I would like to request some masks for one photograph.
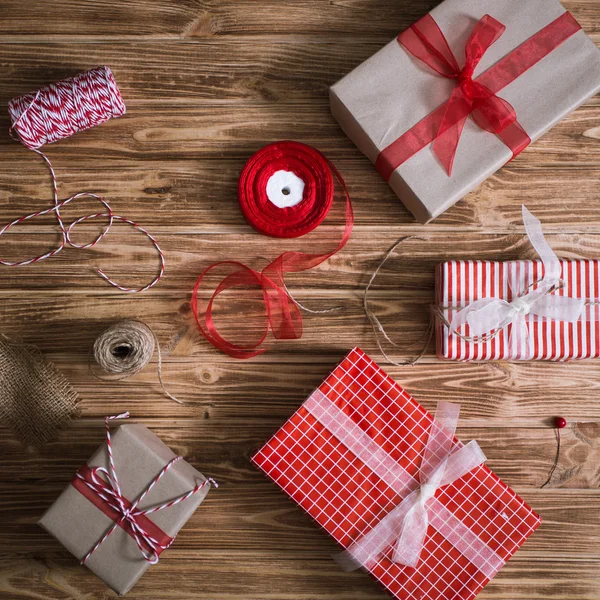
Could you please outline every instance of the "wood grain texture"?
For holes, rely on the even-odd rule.
[[[327,88],[437,3],[431,0],[41,0],[0,0],[0,102],[99,64],[112,67],[128,107],[128,115],[47,148],[57,170],[62,198],[84,189],[105,195],[117,213],[134,219],[154,233],[167,253],[167,276],[160,286],[141,296],[124,296],[104,284],[93,272],[98,265],[124,284],[143,284],[152,278],[158,263],[151,246],[139,234],[119,225],[99,247],[88,251],[65,250],[56,259],[27,268],[0,270],[0,332],[37,345],[70,379],[81,395],[80,418],[39,451],[22,448],[7,429],[0,429],[0,598],[10,600],[97,600],[117,597],[36,525],[36,520],[103,439],[102,416],[127,409],[197,467],[222,483],[187,524],[174,545],[127,597],[133,600],[381,600],[388,595],[365,573],[342,573],[330,559],[336,545],[248,461],[251,455],[286,419],[352,346],[359,346],[379,361],[383,361],[362,311],[362,290],[383,254],[400,237],[408,238],[379,275],[372,292],[372,307],[400,348],[387,348],[397,360],[413,356],[425,341],[435,264],[449,258],[515,259],[535,256],[523,235],[520,210],[523,200],[542,220],[550,242],[561,256],[600,258],[600,98],[592,99],[428,227],[418,225],[330,116]],[[491,600],[600,600],[600,362],[455,364],[436,360],[431,346],[419,366],[386,370],[431,411],[440,398],[462,403],[460,438],[479,440],[491,468],[541,513],[545,523],[479,596]],[[329,315],[305,315],[305,336],[299,341],[274,342],[270,352],[250,362],[237,362],[217,353],[198,334],[188,303],[194,279],[209,262],[239,258],[258,268],[284,249],[327,248],[343,219],[339,206],[312,237],[284,243],[255,234],[237,210],[237,175],[250,154],[268,142],[289,137],[315,145],[333,159],[345,177],[354,201],[356,228],[349,246],[318,269],[288,279],[295,298],[313,308],[344,307]],[[107,326],[126,316],[146,320],[156,332],[165,355],[164,374],[168,389],[187,403],[179,407],[161,395],[154,362],[131,381],[100,382],[89,373],[88,352],[96,336]],[[2,111],[0,125],[0,223],[48,206],[51,191],[43,162],[8,137],[8,116]],[[58,240],[55,220],[47,217],[20,226],[0,241],[0,258],[26,258],[51,247]],[[565,4],[596,43],[600,44],[600,0],[565,0]],[[556,451],[551,418],[559,413],[569,419],[559,463],[550,486],[540,491]],[[253,296],[218,306],[225,331],[237,329],[231,317],[261,310]],[[63,211],[67,222],[96,209],[87,199]],[[78,229],[77,242],[92,237],[99,224]]]

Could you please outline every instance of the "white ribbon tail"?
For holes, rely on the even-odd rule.
[[[553,320],[574,323],[580,320],[584,312],[586,304],[586,300],[582,298],[572,298],[564,296],[550,295],[544,295],[536,300],[531,310],[539,317]]]
[[[522,215],[526,233],[530,242],[539,256],[544,266],[544,275],[543,282],[547,284],[554,285],[560,280],[561,272],[561,267],[560,262],[556,254],[549,245],[544,236],[541,222],[527,209],[525,205],[522,205]]]

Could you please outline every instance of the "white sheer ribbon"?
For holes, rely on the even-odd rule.
[[[461,327],[468,325],[470,338],[477,338],[488,335],[511,325],[510,346],[515,349],[519,356],[526,358],[531,355],[531,350],[526,316],[530,314],[546,319],[574,323],[580,319],[585,308],[586,300],[582,298],[572,298],[551,294],[560,285],[561,269],[560,261],[545,239],[540,221],[523,205],[522,209],[523,219],[527,236],[542,261],[544,269],[544,277],[528,293],[527,289],[513,289],[514,300],[510,302],[500,298],[486,298],[474,301],[457,313],[451,321],[450,331],[460,334]]]
[[[432,526],[487,577],[491,579],[506,562],[490,548],[435,497],[438,489],[452,483],[486,461],[486,457],[474,440],[465,445],[453,445],[460,406],[449,403],[439,403],[424,451],[418,480],[409,473],[378,445],[347,415],[317,389],[304,404],[307,411],[396,493],[404,499],[381,519],[370,531],[351,544],[336,560],[348,571],[362,567],[370,568],[393,547],[392,561],[416,568],[425,542],[428,526]]]

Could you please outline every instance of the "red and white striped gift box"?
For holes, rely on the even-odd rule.
[[[403,498],[315,418],[308,406],[313,394],[253,458],[253,462],[273,480],[345,549],[374,528]],[[377,445],[377,452],[393,459],[395,465],[415,478],[433,420],[432,416],[359,349],[353,349],[316,391],[350,418],[354,424],[369,436],[369,441]],[[453,483],[438,489],[435,498],[491,550],[503,565],[541,523],[540,517],[483,464]],[[397,598],[404,600],[466,600],[475,597],[490,579],[453,546],[437,529],[430,524],[417,567],[413,568],[393,562],[391,545],[368,571]],[[462,444],[455,439],[454,446]]]
[[[436,325],[436,353],[439,358],[462,361],[513,360],[546,360],[559,361],[600,357],[600,268],[600,261],[596,260],[561,260],[563,286],[554,294],[574,298],[584,298],[589,302],[581,319],[576,323],[543,319],[533,314],[526,315],[530,349],[526,357],[511,341],[511,325],[480,342],[463,339],[469,336],[468,325],[461,329],[462,337],[453,332],[439,318]],[[544,271],[541,261],[512,261],[502,262],[466,260],[444,262],[436,268],[436,304],[442,311],[447,321],[451,322],[454,315],[471,302],[484,298],[500,298],[510,302],[515,297],[514,290],[524,290],[542,279]]]

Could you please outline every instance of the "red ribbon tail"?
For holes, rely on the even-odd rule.
[[[465,95],[463,91],[460,87],[455,87],[449,100],[436,137],[433,144],[433,151],[449,176],[452,174],[453,164],[460,139],[464,126],[472,108],[472,102]]]
[[[437,137],[433,145],[433,151],[434,153],[449,176],[452,175],[453,166],[458,146],[467,117],[464,117],[462,120],[452,126]]]

